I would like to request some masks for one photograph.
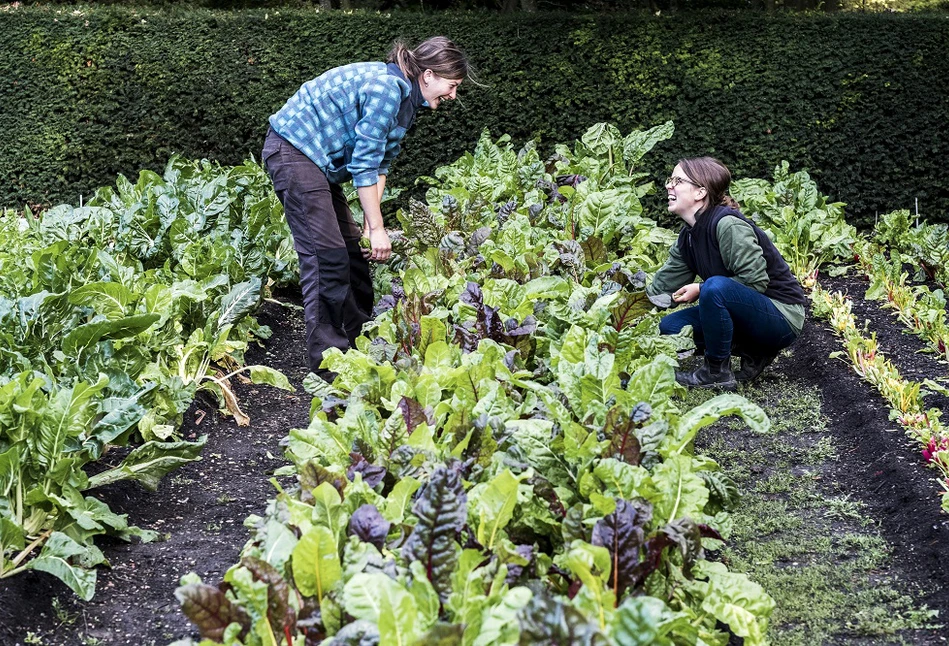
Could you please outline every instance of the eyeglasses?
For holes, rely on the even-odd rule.
[[[684,182],[690,184],[699,188],[704,188],[699,184],[684,177],[674,176],[669,176],[665,181],[665,185],[675,187]]]

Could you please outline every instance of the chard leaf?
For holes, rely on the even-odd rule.
[[[232,325],[254,310],[260,301],[262,292],[262,284],[260,278],[255,277],[250,280],[234,285],[228,293],[221,300],[217,322],[217,329],[221,329],[228,325]]]
[[[518,613],[527,606],[533,596],[531,590],[525,587],[514,587],[506,592],[487,607],[483,613],[478,634],[471,646],[494,646],[500,644],[517,644],[519,637]]]
[[[142,419],[147,411],[139,402],[140,398],[155,389],[155,384],[148,384],[132,397],[126,398],[112,398],[102,401],[101,411],[107,413],[95,425],[89,433],[83,444],[93,459],[99,459],[105,446],[123,434]]]
[[[39,556],[29,562],[29,567],[34,570],[46,572],[60,579],[84,601],[91,600],[95,592],[97,574],[92,566],[105,561],[100,551],[92,545],[83,546],[62,532],[53,532],[45,543]]]
[[[600,265],[606,261],[608,257],[608,252],[606,246],[601,238],[595,236],[591,236],[581,243],[581,247],[583,251],[585,261],[592,266]]]
[[[305,464],[298,474],[298,478],[300,485],[300,500],[307,504],[312,505],[314,501],[313,491],[319,487],[322,483],[329,483],[342,495],[346,485],[346,479],[341,475],[333,473],[326,469],[313,459]]]
[[[634,131],[628,134],[622,142],[623,158],[628,164],[633,165],[637,162],[658,143],[672,137],[674,133],[674,124],[671,120],[645,131]]]
[[[343,592],[343,604],[347,613],[358,619],[368,621],[378,626],[381,644],[390,644],[394,646],[410,646],[418,636],[418,610],[414,597],[400,584],[383,573],[357,573],[346,585]]]
[[[634,430],[651,415],[651,407],[644,402],[637,405],[631,414],[626,414],[622,407],[617,406],[608,411],[603,431],[605,436],[610,439],[610,445],[604,456],[619,459],[632,465],[638,465],[641,457],[641,446]],[[648,414],[643,412],[649,410]]]
[[[523,459],[541,475],[555,485],[573,488],[576,484],[575,478],[562,454],[558,453],[553,447],[554,437],[553,432],[554,422],[540,419],[532,419],[522,420],[512,419],[505,422],[505,429],[523,453]]]
[[[6,551],[11,550],[19,551],[25,549],[24,530],[22,527],[6,517],[0,517],[0,550]]]
[[[640,551],[645,542],[645,527],[652,518],[651,508],[646,504],[631,502],[617,498],[615,511],[597,522],[594,526],[592,536],[592,545],[604,547],[610,552],[611,567],[608,583],[616,599],[620,599],[627,588],[635,586],[639,582],[637,578],[640,562]]]
[[[120,283],[112,282],[96,282],[94,283],[87,283],[73,290],[68,297],[69,302],[73,304],[92,308],[99,314],[103,315],[110,320],[122,319],[128,304],[134,300],[135,296],[128,288]]]
[[[703,479],[693,471],[691,457],[682,455],[675,455],[668,458],[653,469],[650,475],[656,490],[652,499],[656,518],[665,523],[669,523],[679,518],[685,517],[694,518],[703,513],[709,494]]]
[[[441,607],[441,602],[434,588],[427,578],[424,566],[419,561],[413,561],[410,565],[410,570],[412,574],[411,581],[408,582],[408,589],[415,600],[418,611],[418,619],[417,632],[426,631],[437,621]]]
[[[36,442],[37,458],[41,466],[50,469],[58,461],[69,444],[76,443],[81,434],[87,430],[98,409],[98,402],[93,402],[93,397],[107,386],[109,379],[103,376],[98,382],[91,385],[85,382],[79,382],[71,388],[59,390],[48,402],[41,416]]]
[[[345,625],[328,641],[324,642],[325,646],[377,646],[380,642],[380,635],[378,627],[372,622],[364,620],[356,620]]]
[[[404,418],[406,431],[411,434],[418,425],[431,423],[426,414],[424,409],[419,402],[413,399],[403,396],[399,401],[398,408]]]
[[[407,476],[398,481],[388,496],[385,509],[383,512],[383,516],[392,523],[399,524],[403,522],[406,510],[414,493],[418,490],[421,484],[418,480]]]
[[[615,642],[627,646],[670,646],[674,643],[668,635],[675,629],[689,626],[688,617],[683,613],[675,613],[660,599],[646,595],[627,597],[617,610],[614,616],[612,636]]]
[[[591,126],[581,137],[581,141],[590,151],[593,155],[600,156],[609,154],[612,150],[621,140],[621,135],[617,127],[611,123],[603,122]]]
[[[680,418],[667,440],[659,450],[666,456],[681,453],[692,441],[700,429],[712,424],[724,416],[737,414],[741,416],[754,432],[765,433],[770,429],[770,420],[762,409],[742,396],[730,393],[724,393],[693,408]]]
[[[198,627],[202,637],[217,642],[221,641],[228,626],[233,623],[240,624],[243,633],[250,629],[250,619],[241,608],[231,603],[222,590],[203,583],[192,583],[181,587],[175,591],[175,595],[182,604],[182,612]]]
[[[64,338],[62,344],[62,350],[67,356],[75,357],[82,351],[103,339],[119,339],[134,336],[148,329],[161,317],[157,314],[141,314],[126,317],[119,319],[94,322],[81,325],[72,329]]]
[[[443,603],[451,592],[451,576],[457,562],[460,549],[456,538],[466,522],[466,508],[467,498],[459,473],[443,465],[437,468],[419,493],[412,510],[418,521],[412,533],[402,549],[402,556],[409,561],[421,561],[428,577]]]
[[[381,552],[383,548],[391,526],[383,517],[375,506],[370,504],[363,504],[352,515],[349,522],[348,533],[357,536],[361,541],[375,545]]]
[[[246,556],[241,559],[241,564],[251,572],[255,580],[267,583],[267,619],[272,627],[276,627],[278,632],[282,632],[283,628],[288,628],[291,633],[295,632],[296,612],[290,604],[290,585],[270,563],[253,556]]]
[[[293,392],[295,389],[290,383],[287,377],[281,372],[271,367],[260,365],[248,366],[251,380],[253,384],[267,384],[284,390]]]
[[[119,466],[89,478],[88,489],[94,488],[122,480],[135,480],[151,491],[157,490],[161,478],[171,471],[185,464],[199,460],[201,451],[207,440],[207,436],[202,436],[195,442],[164,442],[150,441],[134,449]]]
[[[313,498],[312,522],[321,524],[330,529],[334,537],[341,537],[343,533],[344,514],[342,499],[338,490],[330,482],[323,482],[312,492]]]
[[[315,525],[303,535],[293,550],[291,562],[294,580],[300,592],[307,596],[316,596],[319,605],[323,605],[323,600],[327,593],[341,580],[342,570],[336,537],[326,526]]]
[[[644,291],[630,292],[624,290],[620,292],[610,308],[611,324],[616,330],[620,331],[636,323],[641,317],[649,312],[653,307]]]
[[[677,386],[675,379],[676,361],[666,355],[659,355],[648,364],[634,371],[630,378],[627,391],[634,401],[647,403],[652,407],[654,419],[660,419],[676,409],[671,396],[676,392]]]
[[[22,459],[26,450],[26,446],[22,444],[13,444],[6,452],[0,453],[0,498],[6,497],[10,497],[10,492],[14,486],[21,484],[21,476],[20,471],[22,464]]]
[[[726,566],[718,562],[701,561],[696,564],[694,573],[698,577],[707,578],[708,582],[703,591],[702,610],[711,614],[718,620],[728,625],[731,631],[736,635],[743,638],[748,646],[763,646],[767,644],[766,635],[768,620],[775,606],[775,602],[760,585],[750,580],[745,574],[729,572]]]
[[[509,469],[505,469],[479,491],[479,496],[476,502],[474,512],[478,518],[477,535],[478,541],[488,549],[493,550],[496,543],[500,537],[500,533],[512,518],[515,506],[517,502],[520,484],[533,474],[529,471],[516,478]]]
[[[612,189],[603,191],[598,191],[588,194],[581,204],[578,213],[581,234],[585,236],[599,236],[605,244],[609,244],[617,229],[614,222],[620,207],[619,191]],[[586,258],[582,258],[582,262],[586,262]]]
[[[597,625],[589,621],[579,610],[543,592],[534,594],[529,603],[518,612],[517,617],[520,627],[520,635],[519,646],[533,646],[537,644],[569,644],[573,646],[606,646],[611,643],[608,638]]]

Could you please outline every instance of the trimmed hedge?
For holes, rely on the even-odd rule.
[[[765,15],[753,13],[707,12],[656,16],[540,14],[504,16],[477,13],[401,14],[387,15],[300,10],[194,11],[125,9],[118,7],[8,7],[0,15],[0,128],[7,144],[0,148],[0,204],[75,202],[121,173],[134,177],[141,168],[162,169],[171,153],[235,163],[260,151],[268,117],[305,81],[332,66],[357,60],[382,60],[396,36],[415,42],[436,32],[451,36],[468,51],[485,86],[462,85],[460,101],[421,115],[392,171],[392,183],[405,186],[472,147],[483,127],[521,141],[537,136],[544,146],[577,138],[590,124],[608,119],[624,130],[675,120],[677,135],[657,148],[654,177],[665,177],[678,157],[708,153],[722,158],[737,176],[768,177],[781,158],[810,171],[826,194],[848,203],[850,221],[871,224],[875,213],[920,205],[921,213],[932,220],[949,220],[949,186],[943,164],[949,156],[946,91],[949,86],[949,17],[942,15]]]

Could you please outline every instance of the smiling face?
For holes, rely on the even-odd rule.
[[[699,185],[687,176],[681,165],[677,165],[674,169],[672,175],[667,180],[665,185],[667,192],[668,210],[693,225],[695,214],[703,208],[707,199],[708,192],[706,188]]]
[[[461,79],[446,79],[436,74],[427,68],[420,77],[420,82],[421,92],[424,98],[432,109],[436,109],[441,102],[445,100],[454,100],[456,97],[456,89],[461,83]]]

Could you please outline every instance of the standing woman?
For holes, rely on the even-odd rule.
[[[780,350],[791,345],[800,333],[804,323],[806,298],[802,288],[778,250],[764,232],[740,213],[738,205],[727,193],[731,180],[731,173],[719,160],[709,157],[681,159],[666,182],[669,211],[679,216],[684,225],[668,259],[646,290],[651,302],[661,307],[698,301],[697,306],[676,311],[661,319],[660,334],[674,334],[691,324],[697,353],[704,353],[704,364],[693,372],[676,372],[676,381],[688,386],[734,389],[737,381],[752,381],[772,362]],[[732,372],[729,361],[733,351],[742,359],[738,374]],[[693,282],[697,274],[704,282]]]
[[[334,346],[344,351],[355,344],[364,323],[371,319],[373,292],[368,260],[383,262],[391,256],[391,242],[384,228],[380,205],[389,166],[400,150],[400,143],[422,105],[435,110],[442,101],[455,99],[457,86],[469,75],[469,63],[463,52],[446,37],[431,37],[412,49],[397,41],[385,62],[362,62],[337,67],[304,84],[269,121],[270,125],[261,156],[285,211],[299,258],[307,334],[309,370],[329,379],[333,374],[320,368],[325,350]],[[341,184],[351,179],[356,187],[364,215],[363,232],[354,222]],[[359,247],[361,232],[370,240],[370,250]]]

